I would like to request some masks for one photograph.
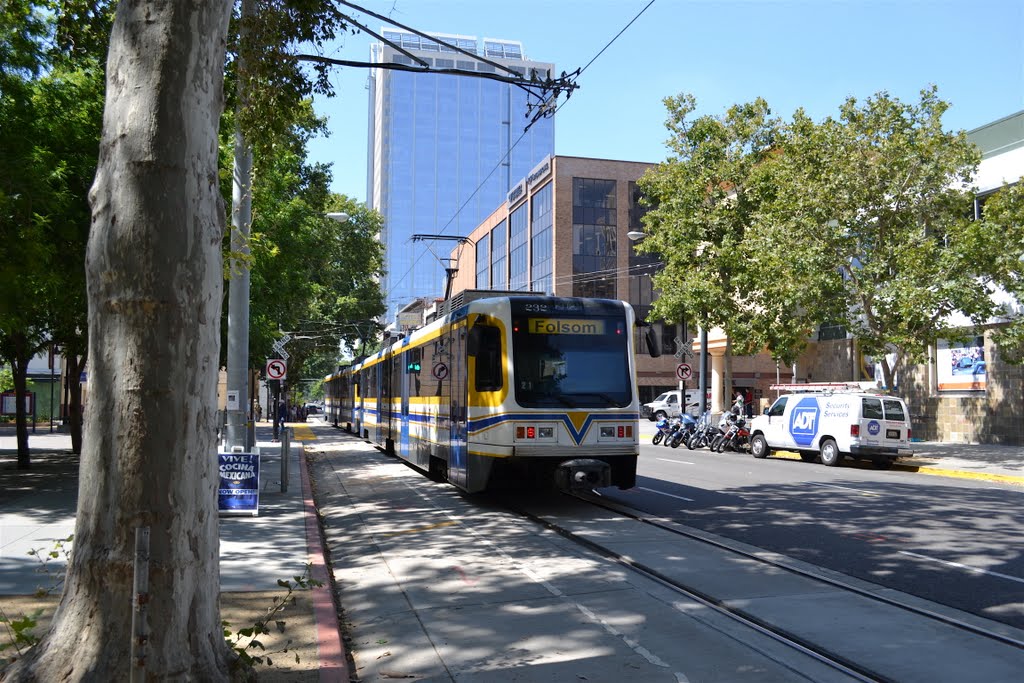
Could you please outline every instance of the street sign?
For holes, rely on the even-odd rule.
[[[432,370],[432,374],[434,378],[440,380],[444,380],[448,375],[448,366],[444,363],[438,363],[433,366]]]
[[[273,380],[278,380],[285,379],[287,374],[287,364],[285,360],[281,359],[269,359],[266,366],[266,374],[268,379]]]
[[[681,380],[686,380],[692,378],[692,370],[690,364],[682,363],[677,366],[676,371],[677,378]]]
[[[292,338],[289,334],[285,333],[276,343],[275,345],[277,344],[281,344],[282,346],[289,342]]]
[[[281,350],[277,350],[278,355],[284,360],[286,361],[290,358],[290,354],[289,354],[285,351],[282,348]]]

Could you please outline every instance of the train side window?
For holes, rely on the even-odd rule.
[[[501,362],[501,339],[500,330],[495,327],[476,325],[474,331],[479,343],[476,352],[476,366],[475,387],[476,391],[496,391],[501,389],[503,385]]]

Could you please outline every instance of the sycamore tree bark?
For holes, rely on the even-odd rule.
[[[229,677],[230,653],[224,640],[219,615],[218,519],[216,501],[215,400],[223,274],[221,256],[224,209],[219,191],[217,161],[226,31],[232,3],[228,0],[122,0],[117,10],[108,60],[106,101],[99,164],[91,195],[93,215],[86,260],[89,309],[89,401],[86,409],[75,537],[64,593],[49,633],[8,674],[8,680],[63,681],[128,681],[131,667],[133,560],[135,528],[151,528],[146,681],[220,681]]]

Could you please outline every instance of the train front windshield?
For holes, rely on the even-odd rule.
[[[524,316],[513,320],[512,338],[516,401],[523,407],[595,408],[627,407],[632,400],[628,353],[629,333],[623,317],[572,318],[562,317]]]

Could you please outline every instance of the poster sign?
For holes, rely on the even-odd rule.
[[[0,405],[2,405],[2,410],[0,410],[0,414],[7,415],[15,415],[17,410],[16,397],[16,392],[4,392],[0,397]],[[28,392],[23,399],[23,404],[26,415],[33,415],[35,393]]]
[[[987,362],[985,357],[983,337],[978,336],[962,343],[939,340],[937,344],[936,360],[938,389],[942,391],[985,391],[987,384]]]
[[[258,515],[259,492],[259,472],[260,464],[259,453],[220,452],[218,456],[219,472],[218,507],[220,514],[245,514]]]

